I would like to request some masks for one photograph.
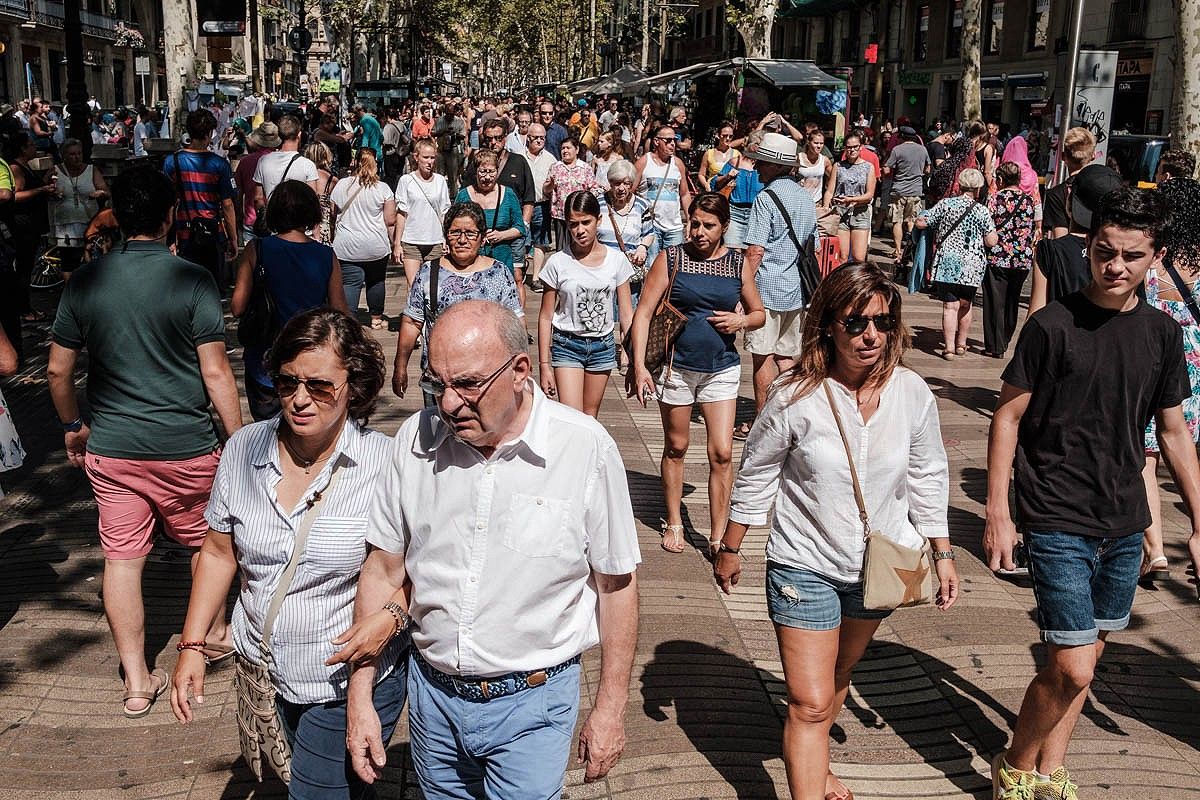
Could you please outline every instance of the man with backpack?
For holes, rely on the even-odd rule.
[[[164,159],[163,172],[171,180],[176,192],[175,234],[178,255],[209,270],[220,289],[224,289],[231,282],[227,266],[236,259],[239,240],[234,201],[236,191],[229,162],[209,149],[218,122],[208,109],[198,109],[187,116],[186,127],[190,140],[185,148]]]
[[[401,110],[397,107],[390,107],[387,112],[387,121],[382,130],[383,144],[383,167],[385,179],[394,192],[399,179],[404,173],[407,160],[412,148],[412,137],[401,117]]]
[[[465,121],[461,117],[462,109],[459,103],[445,105],[443,114],[435,123],[431,133],[438,145],[438,171],[447,178],[451,198],[455,196],[459,188],[459,179],[463,166],[467,130]]]

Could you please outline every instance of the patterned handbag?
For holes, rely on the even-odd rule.
[[[674,282],[682,261],[680,247],[670,247],[665,251],[668,263],[674,260],[669,283],[649,323],[644,363],[648,371],[657,378],[660,372],[665,368],[669,368],[673,355],[674,345],[687,323],[687,317],[672,305],[670,299]],[[626,337],[625,342],[628,354],[632,357],[632,337]]]
[[[234,683],[236,693],[238,730],[242,756],[259,781],[263,780],[263,760],[267,761],[272,769],[285,784],[290,782],[292,749],[281,726],[276,699],[276,689],[270,674],[272,661],[270,646],[271,631],[295,573],[311,528],[317,516],[323,497],[332,491],[338,475],[338,465],[334,464],[328,483],[307,501],[307,509],[298,529],[291,558],[280,578],[265,617],[260,645],[261,663],[253,663],[239,654],[236,659]]]

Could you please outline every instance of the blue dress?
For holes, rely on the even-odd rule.
[[[741,299],[743,255],[730,247],[724,256],[707,260],[698,260],[690,257],[683,246],[673,246],[666,249],[668,273],[680,264],[670,295],[670,303],[687,317],[687,323],[676,342],[672,364],[674,368],[709,374],[721,372],[740,363],[734,335],[719,332],[708,319],[716,311],[734,311]]]

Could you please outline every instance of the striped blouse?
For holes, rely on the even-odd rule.
[[[234,644],[239,654],[261,664],[259,644],[265,615],[278,582],[289,561],[308,498],[329,484],[334,464],[338,465],[338,481],[321,505],[290,587],[275,622],[271,640],[272,678],[280,695],[290,702],[307,704],[345,699],[348,672],[344,664],[329,668],[322,663],[338,649],[330,640],[351,626],[359,572],[367,554],[367,517],[378,476],[388,460],[389,436],[363,428],[348,419],[332,456],[293,509],[283,509],[276,501],[274,488],[282,478],[277,433],[281,419],[277,417],[240,428],[225,445],[205,516],[212,530],[232,535],[241,576],[241,588],[232,619]],[[395,639],[379,658],[379,680],[391,671],[407,639]]]

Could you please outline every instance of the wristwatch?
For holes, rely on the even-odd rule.
[[[740,548],[733,548],[729,546],[723,541],[721,541],[718,546],[718,553],[722,552],[726,552],[734,554],[740,554]]]
[[[389,602],[383,605],[383,609],[389,612],[395,620],[396,627],[394,635],[397,635],[407,629],[411,623],[412,619],[411,615],[407,612],[398,604],[394,602]]]
[[[66,433],[77,432],[81,430],[84,424],[82,417],[77,417],[76,419],[70,422],[60,422],[61,430]]]
[[[951,550],[939,551],[935,550],[931,552],[932,561],[947,560],[955,561],[955,554],[952,548]]]

